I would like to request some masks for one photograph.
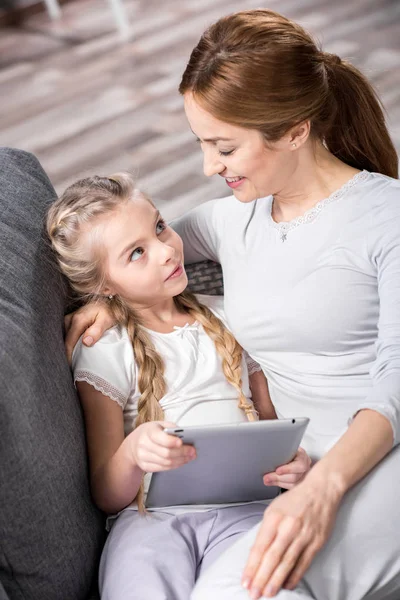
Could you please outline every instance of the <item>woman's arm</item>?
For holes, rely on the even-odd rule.
[[[221,235],[221,228],[223,224],[218,216],[221,200],[213,200],[200,205],[178,218],[173,220],[170,225],[183,240],[184,248],[184,256],[185,264],[195,263],[206,259],[219,262],[218,250],[219,242]]]
[[[337,510],[345,493],[378,463],[391,450],[393,439],[392,428],[388,420],[379,413],[369,410],[363,410],[358,413],[348,430],[336,444],[311,470],[301,483],[285,494],[274,500],[265,512],[262,524],[250,554],[243,574],[242,585],[252,592],[251,598],[275,596],[281,587],[294,589],[311,563],[316,554],[326,542],[333,527]]]

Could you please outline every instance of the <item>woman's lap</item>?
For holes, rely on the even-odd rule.
[[[400,600],[400,538],[398,531],[400,520],[400,447],[397,447],[368,475],[351,490],[346,495],[339,510],[334,530],[328,542],[316,557],[296,592],[282,591],[276,596],[277,600],[293,600],[310,598],[320,600]],[[240,578],[251,546],[256,536],[256,528],[243,537],[218,560],[197,583],[191,598],[195,600],[205,600],[210,597],[211,591],[221,600],[248,600],[248,593],[240,587]]]

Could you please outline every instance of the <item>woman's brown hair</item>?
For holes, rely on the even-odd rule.
[[[351,64],[335,55],[321,51],[307,32],[296,23],[270,10],[257,9],[235,13],[222,18],[207,29],[192,52],[179,88],[181,94],[191,91],[201,106],[219,120],[246,128],[259,130],[267,141],[276,141],[299,123],[310,120],[312,135],[321,140],[332,154],[352,167],[376,172],[398,178],[398,157],[388,132],[381,103],[372,86],[361,72]]]
[[[104,270],[104,262],[98,238],[94,233],[89,243],[84,239],[83,231],[95,224],[95,220],[115,212],[122,204],[141,197],[151,202],[145,195],[136,188],[134,181],[129,174],[121,173],[108,177],[92,177],[81,180],[70,186],[58,200],[50,207],[47,218],[47,231],[60,268],[82,300],[88,302],[102,297],[102,290],[108,275]],[[141,394],[138,401],[136,427],[145,422],[163,420],[164,416],[160,401],[166,393],[166,383],[164,377],[164,364],[154,345],[148,332],[142,325],[139,317],[124,299],[117,295],[109,299],[109,308],[114,317],[116,324],[126,328],[133,347],[135,358],[138,368],[138,388]],[[247,416],[248,420],[255,420],[255,414],[253,406],[247,399],[242,390],[242,349],[234,337],[218,318],[190,292],[185,291],[174,298],[176,305],[202,325],[205,331],[212,339],[221,358],[223,371],[226,378],[236,391],[238,398],[238,404]],[[139,510],[144,511],[142,483],[137,498]]]

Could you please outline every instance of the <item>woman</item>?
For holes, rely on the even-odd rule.
[[[189,122],[203,149],[205,175],[222,175],[235,196],[201,205],[174,224],[184,240],[186,262],[210,258],[220,261],[224,272],[226,318],[236,338],[263,369],[278,417],[307,415],[312,420],[302,444],[316,464],[300,484],[272,502],[259,525],[222,556],[199,581],[192,596],[194,600],[271,597],[287,600],[310,598],[321,600],[398,599],[400,595],[400,541],[395,527],[400,517],[399,449],[391,450],[400,441],[400,188],[396,153],[387,131],[381,106],[368,82],[357,69],[335,55],[322,52],[300,26],[269,10],[251,10],[224,17],[206,31],[193,51],[180,86]],[[96,318],[91,314],[77,319],[70,338],[74,338],[84,319],[88,325]],[[96,323],[97,328],[104,329],[104,314]]]

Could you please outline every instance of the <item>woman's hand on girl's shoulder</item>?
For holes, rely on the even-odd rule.
[[[286,489],[290,489],[303,480],[305,476],[309,471],[311,467],[311,460],[310,458],[303,448],[300,447],[297,452],[293,460],[287,464],[279,467],[273,472],[265,474],[263,480],[265,485],[270,486],[277,486]]]
[[[164,428],[176,428],[175,424],[167,422],[154,421],[139,425],[125,440],[129,443],[133,460],[138,467],[145,472],[153,472],[171,470],[179,467],[196,458],[196,452],[193,446],[188,445],[184,445],[181,439],[165,432]]]
[[[76,311],[65,316],[64,322],[66,335],[65,340],[65,345],[68,362],[71,364],[73,350],[81,335],[84,334],[83,341],[85,345],[90,346],[96,343],[101,338],[105,331],[115,325],[115,321],[106,304],[97,302],[93,302],[82,307]]]

